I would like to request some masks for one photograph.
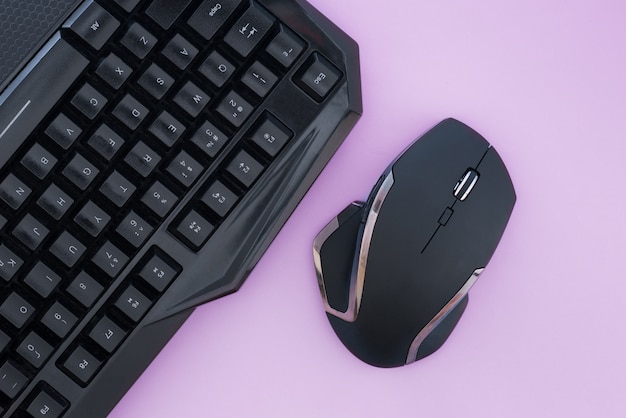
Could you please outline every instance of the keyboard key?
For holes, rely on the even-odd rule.
[[[60,418],[68,405],[66,400],[55,393],[54,396],[44,389],[40,387],[37,390],[37,394],[27,407],[26,412],[35,418]]]
[[[161,158],[158,154],[141,141],[133,147],[124,160],[131,168],[143,177],[148,177],[160,162]]]
[[[67,211],[73,205],[74,201],[70,196],[53,183],[46,190],[36,203],[50,215],[50,216],[56,220],[60,220]]]
[[[249,188],[260,175],[263,170],[263,166],[252,157],[246,151],[240,151],[238,155],[234,158],[228,166],[226,170],[245,186]]]
[[[275,19],[260,8],[252,4],[233,26],[224,38],[225,42],[229,45],[243,57],[247,57],[252,51],[262,40],[267,34],[271,28]]]
[[[258,96],[262,98],[266,96],[278,80],[278,77],[268,69],[264,65],[257,61],[247,70],[242,79],[243,83],[247,86]]]
[[[114,0],[115,2],[127,12],[130,12],[139,4],[140,0]]]
[[[102,124],[91,137],[88,142],[89,146],[109,162],[113,158],[123,145],[124,141],[119,134],[118,134],[111,128],[107,124]]]
[[[14,275],[18,272],[21,267],[24,261],[16,255],[4,245],[0,243],[0,277],[6,281],[10,281]]]
[[[105,316],[96,324],[89,334],[89,337],[103,349],[110,353],[112,353],[119,345],[126,334],[124,330],[112,321],[109,317]]]
[[[140,247],[150,235],[154,228],[146,221],[133,211],[131,211],[118,226],[116,230],[118,234],[136,248]]]
[[[269,45],[266,50],[276,61],[286,68],[290,67],[304,49],[306,45],[299,37],[287,29],[281,26],[281,30],[275,37]]]
[[[94,375],[102,363],[94,357],[91,353],[81,346],[78,346],[67,359],[64,364],[64,368],[68,371],[70,375],[76,378],[84,384],[88,383],[89,381]]]
[[[162,218],[166,216],[178,201],[178,197],[161,183],[157,181],[145,193],[141,200],[153,213]]]
[[[97,237],[101,233],[111,220],[111,216],[93,202],[89,200],[77,215],[75,216],[74,221],[93,237]]]
[[[134,23],[129,29],[122,39],[121,42],[124,46],[138,58],[141,59],[145,58],[152,49],[153,49],[157,42],[157,38],[138,23]]]
[[[166,0],[153,0],[150,6],[147,8],[146,13],[149,17],[165,30],[169,29],[191,2],[191,0],[180,0],[176,1]]]
[[[175,179],[188,188],[193,184],[204,169],[204,167],[184,151],[181,151],[176,158],[171,161],[167,168],[167,172]]]
[[[94,256],[92,260],[94,264],[107,274],[111,278],[115,278],[127,264],[130,258],[108,240]]]
[[[32,269],[25,278],[24,281],[27,285],[43,298],[47,298],[51,294],[61,281],[61,277],[43,262],[39,261]]]
[[[167,93],[174,83],[174,78],[162,69],[157,64],[152,64],[142,75],[138,81],[138,84],[143,87],[146,91],[156,99],[160,100]]]
[[[46,313],[41,320],[41,323],[58,337],[63,338],[68,335],[71,330],[77,322],[78,318],[59,302],[55,302]]]
[[[26,384],[29,379],[25,376],[16,368],[7,361],[0,368],[0,392],[1,392],[11,399],[15,398]]]
[[[114,171],[101,186],[100,191],[106,198],[119,208],[123,207],[129,199],[130,199],[137,189],[136,186],[116,171]]]
[[[167,111],[163,111],[157,118],[150,127],[149,131],[167,147],[172,147],[178,140],[185,131],[185,126],[175,118]]]
[[[50,152],[38,144],[35,144],[28,152],[21,161],[21,164],[39,179],[44,179],[59,161]]]
[[[300,72],[296,80],[296,84],[317,102],[321,103],[332,89],[338,82],[342,76],[341,72],[325,58],[315,52],[305,66]]]
[[[27,214],[20,222],[13,231],[13,235],[19,239],[23,244],[32,250],[34,250],[39,246],[49,233],[49,229],[31,215]]]
[[[216,180],[209,188],[202,197],[201,201],[221,217],[224,218],[236,203],[239,197],[219,181]]]
[[[214,230],[214,226],[205,218],[194,210],[191,210],[176,227],[176,230],[185,241],[189,244],[192,249],[198,249],[204,244]]]
[[[209,157],[215,158],[224,145],[228,142],[229,138],[211,123],[206,121],[191,138],[191,142],[194,144]]]
[[[181,267],[172,262],[165,261],[160,255],[154,254],[145,264],[139,274],[142,279],[156,290],[162,292],[173,279],[181,272]]]
[[[127,317],[134,322],[138,322],[147,311],[152,303],[149,299],[133,286],[131,284],[120,296],[115,303],[115,306]]]
[[[63,171],[64,176],[80,189],[84,191],[99,174],[99,170],[90,162],[86,158],[79,154],[77,154],[68,164]]]
[[[254,109],[251,105],[238,94],[232,91],[227,94],[218,107],[217,110],[223,117],[235,127],[240,127],[251,114]]]
[[[98,75],[112,87],[117,90],[123,85],[133,72],[133,69],[115,54],[110,53],[98,67],[95,73]]]
[[[69,148],[81,134],[82,130],[76,123],[69,119],[66,115],[61,113],[53,121],[48,127],[45,132],[46,134],[65,150],[69,149]]]
[[[90,275],[83,271],[74,279],[66,289],[68,294],[69,294],[84,307],[87,308],[91,307],[99,297],[103,290],[103,286],[101,285],[93,278]]]
[[[199,52],[197,48],[179,34],[176,34],[163,50],[162,54],[180,70],[185,70],[195,58]],[[167,0],[168,4],[172,1]]]
[[[16,293],[11,293],[5,301],[0,306],[0,315],[17,328],[22,328],[24,325],[33,314],[35,310],[28,302]]]
[[[15,210],[19,209],[33,191],[28,186],[14,175],[10,173],[0,184],[0,198]]]
[[[220,88],[224,85],[235,71],[236,70],[236,66],[226,59],[218,52],[214,50],[207,58],[199,68],[198,71],[203,75],[217,87]]]
[[[107,41],[115,32],[119,26],[119,22],[110,14],[95,2],[90,4],[86,9],[82,8],[80,9],[70,17],[64,26],[67,27],[97,50],[101,49]]]
[[[53,351],[53,347],[37,334],[31,331],[17,348],[17,353],[34,367],[36,368],[40,368]]]
[[[2,331],[0,329],[0,352],[4,351],[8,346],[11,342],[11,338],[6,334]]]
[[[147,116],[149,112],[147,107],[142,104],[131,95],[127,94],[115,108],[112,113],[131,130],[136,130],[141,123]]]
[[[178,104],[183,110],[193,117],[197,117],[210,101],[210,97],[211,96],[189,80],[176,95],[174,98],[174,102]]]
[[[54,255],[69,268],[71,268],[75,265],[86,250],[86,247],[77,239],[68,232],[63,232],[61,235],[50,248],[50,252]]]
[[[77,109],[88,118],[93,120],[102,110],[107,103],[107,99],[102,94],[89,84],[85,84],[76,94],[71,101],[75,108]]]
[[[215,0],[205,0],[198,8],[189,20],[188,24],[207,40],[211,39],[235,11],[244,0],[223,0],[219,2],[220,8]]]
[[[269,117],[253,132],[251,140],[257,145],[266,153],[271,157],[274,158],[278,153],[291,138],[293,135],[289,129],[279,121],[273,117]]]

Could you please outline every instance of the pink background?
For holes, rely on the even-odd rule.
[[[626,417],[626,284],[623,265],[626,233],[624,217],[624,153],[626,149],[626,96],[625,3],[621,0],[426,1],[310,0],[356,40],[361,48],[364,115],[239,292],[198,309],[117,407],[112,417],[415,417]],[[311,248],[316,233],[350,201],[363,199],[388,163],[416,137],[449,115],[462,120],[484,135],[497,149],[509,168],[519,199],[498,251],[471,293],[469,307],[448,342],[430,358],[400,369],[382,370],[362,364],[342,346],[327,322],[317,287]]]

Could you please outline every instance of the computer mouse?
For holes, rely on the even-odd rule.
[[[466,125],[454,119],[446,119],[416,140],[388,167],[372,190],[366,202],[353,202],[336,217],[319,233],[314,242],[314,257],[320,289],[330,324],[341,341],[354,355],[365,362],[378,367],[396,367],[411,363],[431,354],[442,346],[458,322],[468,302],[468,292],[490,260],[506,227],[516,200],[514,188],[507,170],[496,150],[482,136]]]

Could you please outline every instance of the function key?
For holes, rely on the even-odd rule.
[[[58,161],[50,152],[38,144],[35,144],[21,160],[21,164],[39,179],[44,179],[54,167]]]
[[[115,89],[119,89],[130,76],[133,71],[131,67],[115,54],[111,53],[104,60],[97,68],[96,73],[98,75],[112,87]]]
[[[191,138],[191,142],[194,144],[208,156],[214,158],[228,141],[229,139],[225,134],[218,129],[210,122],[206,121]]]
[[[144,265],[138,276],[141,278],[156,290],[162,292],[167,286],[181,271],[181,267],[172,261],[170,260],[166,260],[158,254],[154,254]]]
[[[87,117],[92,120],[99,114],[107,103],[107,99],[90,84],[85,84],[76,94],[71,101],[75,108],[76,108]]]
[[[152,64],[142,75],[138,81],[138,84],[144,88],[148,93],[158,100],[164,96],[174,83],[174,78],[155,64]]]
[[[127,317],[134,322],[138,322],[141,318],[148,310],[152,303],[148,298],[133,286],[131,284],[119,297],[115,303],[115,306]]]
[[[98,299],[104,288],[94,279],[89,275],[83,271],[74,279],[66,289],[68,294],[69,294],[85,308],[89,308]]]
[[[167,168],[167,172],[174,178],[186,187],[190,187],[202,172],[204,167],[184,151],[181,151],[176,158],[171,161]]]
[[[10,173],[0,184],[0,198],[8,205],[15,210],[19,209],[33,191],[28,186],[14,175]]]
[[[180,222],[176,227],[176,231],[192,249],[198,249],[204,244],[214,230],[214,225],[197,212],[195,210],[191,210]]]
[[[235,65],[226,59],[218,52],[214,50],[207,58],[197,70],[217,87],[220,88],[225,84],[236,69]]]
[[[47,298],[61,281],[61,277],[45,264],[39,261],[28,274],[24,280],[27,285],[43,298]]]
[[[0,368],[0,392],[4,393],[8,398],[13,399],[16,397],[28,381],[28,378],[20,372],[20,371],[7,361]]]
[[[106,124],[102,124],[91,137],[88,142],[89,146],[93,149],[100,155],[108,161],[110,161],[120,149],[123,145],[124,141],[119,134],[118,134]]]
[[[282,148],[289,140],[292,136],[291,131],[284,125],[276,119],[272,117],[268,117],[254,132],[251,139],[257,145],[266,153],[271,157],[275,157]]]
[[[306,44],[296,35],[287,29],[281,26],[280,31],[270,43],[266,50],[270,55],[284,67],[287,68],[291,66],[305,48]]]
[[[101,49],[108,40],[113,34],[119,26],[119,22],[110,14],[95,2],[94,2],[85,7],[81,7],[66,23],[63,27],[67,27],[97,50]]]
[[[74,201],[70,196],[53,183],[46,190],[38,200],[37,204],[49,214],[53,218],[56,220],[60,220],[67,211],[73,205]]]
[[[64,368],[74,377],[84,384],[88,383],[89,381],[94,375],[102,363],[87,350],[81,346],[78,346],[67,359],[64,364]]]
[[[35,396],[26,409],[26,412],[31,416],[37,418],[58,418],[62,416],[68,404],[66,400],[56,393],[54,395],[50,393],[41,386],[37,391]]]
[[[296,79],[296,84],[316,101],[321,103],[331,90],[337,83],[342,76],[341,72],[325,58],[318,54],[314,53],[299,73]]]
[[[37,334],[31,331],[17,348],[17,353],[35,368],[40,368],[53,351],[53,347]]]
[[[219,1],[213,0],[205,0],[196,10],[187,23],[207,40],[210,40],[218,31],[235,11],[243,2],[243,0],[223,0]]]
[[[243,57],[247,57],[250,53],[261,41],[267,34],[271,28],[274,22],[274,18],[257,6],[253,5],[247,9],[226,35],[224,41],[229,45]]]
[[[0,277],[6,281],[10,281],[17,271],[22,267],[23,261],[4,245],[0,243]]]
[[[29,214],[27,214],[13,230],[13,235],[19,239],[23,244],[32,250],[34,250],[39,246],[49,233],[49,229],[45,227],[42,223]]]
[[[78,321],[77,317],[59,302],[55,302],[42,318],[41,323],[58,337],[63,338],[67,335]]]
[[[278,80],[278,77],[263,65],[257,61],[248,69],[242,79],[243,83],[247,86],[258,96],[262,98],[266,96],[267,94]]]
[[[113,111],[114,115],[131,130],[135,130],[147,116],[149,112],[147,107],[145,106],[131,95],[127,94],[115,108]]]
[[[33,314],[35,310],[29,303],[16,293],[11,293],[7,299],[0,306],[0,315],[17,328],[22,328],[24,325]]]
[[[146,191],[141,200],[153,213],[162,218],[165,217],[174,206],[178,200],[178,197],[161,183],[157,181]]]
[[[174,98],[174,102],[178,104],[183,110],[193,117],[197,117],[206,106],[211,99],[209,94],[204,91],[192,82],[188,81],[176,95]]]
[[[89,337],[103,349],[110,354],[117,348],[126,334],[126,332],[109,318],[110,317],[105,316],[96,324],[89,334]]]
[[[57,116],[46,130],[45,133],[59,145],[64,149],[67,150],[82,133],[82,129],[65,115],[61,113]]]
[[[218,107],[217,110],[223,117],[235,127],[239,128],[251,114],[254,109],[251,104],[250,104],[238,94],[232,91],[231,90],[224,98]]]
[[[86,158],[79,154],[77,154],[68,164],[63,171],[63,175],[81,190],[85,190],[97,176],[99,174],[99,170],[90,162]]]
[[[157,38],[138,23],[134,23],[129,29],[122,39],[121,42],[124,46],[138,58],[141,59],[145,58],[153,48],[157,42]]]
[[[240,151],[238,155],[231,161],[226,170],[237,179],[240,183],[249,188],[260,175],[264,167],[245,151]]]
[[[191,2],[193,0],[180,0],[176,1],[168,0],[153,0],[150,6],[147,8],[146,13],[150,18],[165,30],[169,29]]]
[[[227,187],[219,181],[215,181],[204,194],[201,201],[222,218],[226,216],[238,200],[238,196]]]
[[[177,33],[165,47],[161,53],[180,70],[185,70],[195,58],[199,52],[197,48],[187,40]],[[168,4],[172,3],[171,0],[167,0]]]

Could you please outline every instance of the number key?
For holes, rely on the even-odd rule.
[[[45,326],[60,338],[64,338],[70,331],[77,322],[77,317],[73,314],[59,302],[55,302],[42,318],[41,322]]]

